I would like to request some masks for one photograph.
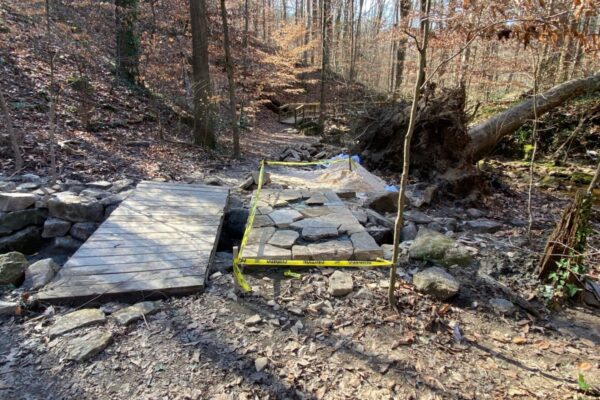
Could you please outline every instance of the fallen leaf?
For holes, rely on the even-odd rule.
[[[523,337],[519,336],[512,338],[512,342],[519,345],[527,343],[527,339]]]
[[[578,370],[581,371],[587,371],[592,369],[592,367],[591,363],[587,362],[583,361],[585,362],[581,362],[577,367]]]

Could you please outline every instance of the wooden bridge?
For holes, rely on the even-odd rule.
[[[62,268],[55,279],[36,297],[40,301],[54,303],[77,302],[116,297],[133,297],[137,300],[148,297],[159,297],[165,294],[182,294],[200,291],[204,287],[208,267],[212,261],[219,237],[229,193],[229,189],[211,186],[143,181],[139,184],[133,194],[125,200],[79,249]]]
[[[308,121],[313,121],[318,120],[320,113],[320,103],[292,103],[283,105],[279,107],[279,122],[284,124],[297,126],[302,123]],[[365,112],[367,108],[376,105],[388,105],[393,104],[393,101],[361,101],[358,102],[324,103],[325,113],[327,118],[335,118],[339,116],[345,116],[350,114],[359,115]]]

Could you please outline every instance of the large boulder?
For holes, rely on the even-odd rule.
[[[35,194],[27,193],[14,193],[0,192],[0,211],[9,212],[22,210],[27,208],[35,204],[37,197]]]
[[[66,235],[69,231],[71,227],[71,222],[56,218],[48,218],[44,224],[44,228],[42,234],[42,238],[52,238]]]
[[[416,289],[423,293],[428,294],[439,300],[445,301],[457,294],[460,289],[460,283],[451,275],[443,269],[438,267],[432,267],[417,273],[413,277],[413,284],[415,285]]]
[[[25,280],[22,286],[27,290],[37,290],[44,286],[51,281],[60,268],[51,258],[40,260],[30,265],[25,271]]]
[[[383,192],[371,192],[367,194],[367,198],[365,201],[364,206],[371,209],[381,213],[391,212],[392,213],[397,211],[399,193],[397,192],[381,191]]]
[[[421,228],[409,249],[409,256],[414,259],[431,261],[438,264],[445,266],[457,265],[466,266],[472,261],[471,255],[465,247],[459,244],[453,239],[438,232],[430,230],[425,228]]]
[[[48,200],[48,207],[51,215],[54,217],[74,222],[79,222],[94,221],[98,222],[102,220],[104,215],[104,210],[102,205],[97,200],[83,196],[78,196],[69,192],[61,192],[54,197]]]
[[[0,237],[0,252],[17,251],[27,254],[31,254],[39,250],[43,243],[41,236],[42,229],[35,226],[29,226],[10,235],[6,236]]]
[[[23,254],[18,252],[10,252],[5,254],[0,254],[0,285],[16,285],[20,280],[29,264],[27,260]]]
[[[15,231],[23,228],[29,225],[43,225],[48,213],[41,209],[27,209],[6,213],[0,215],[0,226]]]
[[[94,232],[99,226],[97,223],[89,222],[81,222],[73,224],[70,230],[70,233],[72,237],[81,241],[87,240]]]

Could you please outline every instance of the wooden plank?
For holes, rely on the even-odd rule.
[[[172,204],[163,203],[159,201],[150,201],[143,203],[142,202],[128,201],[127,200],[121,204],[127,209],[143,210],[144,209],[152,209],[159,210],[163,209],[170,210],[177,210],[181,209],[184,210],[199,211],[204,212],[213,209],[222,202],[198,203],[193,203],[187,204],[183,201],[178,203]]]
[[[87,257],[96,256],[100,257],[150,254],[178,253],[185,252],[209,252],[213,249],[213,244],[198,244],[196,245],[160,246],[149,246],[127,247],[105,248],[82,247],[77,253],[77,257]]]
[[[96,275],[62,276],[60,280],[49,288],[68,287],[76,287],[94,285],[127,283],[134,280],[143,281],[165,279],[169,279],[181,277],[197,277],[203,275],[204,271],[196,267],[194,268],[147,271],[140,271],[120,273],[116,273]]]
[[[195,183],[170,182],[164,182],[148,180],[145,180],[140,182],[138,186],[141,185],[156,185],[160,186],[173,187],[177,189],[186,188],[205,188],[211,190],[218,190],[229,191],[229,188],[222,186],[211,185]]]
[[[94,242],[119,240],[123,241],[140,240],[156,240],[158,241],[170,238],[176,240],[197,240],[205,238],[209,234],[213,239],[212,234],[218,227],[210,226],[205,228],[208,230],[188,233],[177,232],[179,233],[175,236],[170,232],[159,232],[145,233],[141,238],[139,234],[133,233],[104,233],[96,231],[88,240],[86,243]]]
[[[83,267],[97,265],[122,264],[158,261],[186,260],[198,258],[198,252],[181,252],[179,253],[147,254],[124,256],[107,256],[99,257],[95,256],[85,257],[78,257],[76,256],[70,259],[65,265],[72,267]]]
[[[60,276],[72,276],[95,275],[117,273],[136,272],[160,270],[196,268],[203,265],[208,265],[209,256],[207,254],[193,259],[183,260],[157,261],[138,263],[117,264],[76,267],[65,266],[60,271]]]
[[[227,194],[229,193],[229,189],[221,187],[201,185],[197,186],[189,184],[182,185],[180,184],[158,183],[150,183],[142,182],[135,188],[142,191],[149,190],[181,192],[208,193],[222,193]]]
[[[204,285],[204,280],[203,276],[188,276],[175,278],[143,281],[138,280],[134,280],[117,284],[103,284],[84,286],[58,288],[50,288],[40,293],[36,296],[37,300],[44,302],[64,302],[71,301],[75,298],[92,299],[101,296],[108,296],[118,294],[140,292],[147,295],[154,293],[174,294],[193,293],[203,289]]]
[[[150,219],[144,220],[133,220],[133,224],[126,221],[116,221],[110,219],[103,223],[99,229],[106,228],[113,229],[111,228],[129,229],[144,228],[144,231],[148,229],[152,232],[150,228],[154,228],[154,231],[162,230],[167,227],[175,231],[191,232],[204,230],[203,225],[212,225],[217,221],[217,225],[221,218],[220,216],[207,216],[203,218],[193,219],[188,220],[187,223],[177,222],[172,223],[168,222],[158,221]]]
[[[90,238],[80,249],[109,249],[124,248],[147,247],[155,247],[190,246],[204,246],[208,245],[212,246],[215,244],[216,238],[212,237],[208,238],[202,236],[196,239],[184,238],[173,238],[151,240],[144,238],[125,240],[91,240],[94,238]]]

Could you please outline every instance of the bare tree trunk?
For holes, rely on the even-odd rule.
[[[395,84],[394,91],[398,94],[399,91],[404,78],[404,67],[406,55],[407,41],[406,37],[402,37],[398,42],[396,49],[396,69]],[[409,0],[400,0],[400,14],[399,23],[401,27],[406,28],[410,25],[408,14],[410,13],[411,1]]]
[[[194,143],[207,148],[214,148],[216,145],[216,139],[214,135],[212,120],[212,107],[210,101],[211,94],[208,55],[208,21],[205,0],[189,0],[190,6],[192,37],[192,56],[193,78],[194,108],[194,132],[193,137]]]
[[[329,66],[330,36],[330,31],[329,27],[331,23],[330,12],[330,0],[323,0],[322,43],[322,54],[321,71],[320,94],[320,109],[318,127],[320,133],[323,134],[325,126],[325,103],[326,83]]]
[[[136,28],[138,16],[138,0],[115,0],[116,34],[116,64],[117,76],[133,84],[137,84],[139,73],[139,56],[140,52],[139,43],[140,43]]]
[[[418,101],[422,92],[422,87],[425,80],[425,74],[429,29],[430,27],[429,16],[431,5],[431,0],[422,0],[421,9],[424,11],[421,17],[421,44],[417,43],[417,48],[419,55],[419,64],[418,71],[413,93],[413,100],[410,113],[409,124],[404,141],[403,165],[398,202],[398,211],[395,223],[393,248],[392,265],[390,272],[390,282],[388,292],[388,301],[390,306],[395,308],[396,303],[395,294],[396,274],[399,255],[399,250],[400,236],[403,225],[403,211],[405,204],[405,197],[409,174],[410,158],[410,146],[415,127]]]
[[[243,46],[245,50],[248,46],[249,24],[249,0],[244,0],[244,25]]]
[[[364,0],[359,0],[359,4],[358,17],[355,38],[353,47],[351,63],[350,70],[350,82],[354,81],[356,77],[356,64],[360,48],[361,25]]]
[[[19,171],[23,166],[23,161],[18,144],[18,140],[7,104],[2,91],[0,89],[0,106],[4,115],[5,122],[9,134],[9,138],[13,152],[13,154],[15,165],[15,172]]]
[[[55,83],[55,71],[54,58],[56,54],[52,46],[52,37],[49,0],[46,0],[45,4],[46,14],[46,19],[47,41],[50,71],[50,85],[49,89],[50,95],[49,116],[49,155],[50,161],[51,179],[50,183],[53,184],[56,182],[58,175],[55,144],[56,122],[56,110],[58,99],[59,99],[60,89]]]
[[[534,110],[533,99],[528,99],[513,107],[501,113],[495,115],[489,119],[473,127],[469,131],[469,135],[471,139],[470,151],[475,160],[479,159],[489,153],[503,137],[513,132],[525,123],[533,118]],[[600,71],[593,75],[585,78],[568,81],[558,85],[537,96],[536,107],[538,117],[571,99],[587,92],[593,92],[600,89]]]
[[[229,31],[227,17],[227,12],[225,4],[225,0],[220,0],[221,4],[221,13],[223,28],[223,36],[225,55],[225,61],[228,80],[228,89],[231,112],[231,122],[233,134],[233,158],[240,158],[239,133],[239,128],[237,114],[237,101],[235,91],[235,86],[233,62],[231,56],[230,48]]]

